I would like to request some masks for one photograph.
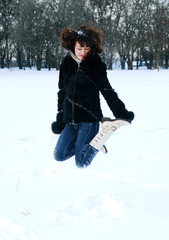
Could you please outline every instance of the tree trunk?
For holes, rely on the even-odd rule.
[[[129,56],[127,63],[128,65],[128,70],[133,70],[132,61]]]
[[[167,53],[166,51],[165,56],[165,69],[168,69],[169,67],[169,52]]]
[[[40,71],[42,67],[42,54],[43,53],[39,52],[37,54],[36,67],[38,71]]]
[[[22,57],[22,52],[18,47],[17,52],[17,60],[19,69],[22,69],[23,68]]]
[[[125,69],[126,58],[124,56],[120,56],[121,68],[122,70],[126,70]]]
[[[5,58],[3,54],[1,58],[1,64],[0,62],[1,66],[1,69],[4,69],[5,65],[5,60],[4,62]]]
[[[31,68],[31,64],[30,53],[27,52],[26,66],[27,67]]]
[[[158,50],[154,52],[154,69],[157,69],[159,71],[160,55]]]

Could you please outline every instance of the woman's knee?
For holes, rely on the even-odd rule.
[[[58,161],[62,161],[66,160],[64,155],[63,154],[58,152],[58,151],[55,150],[53,155],[55,160]]]
[[[91,162],[86,163],[88,162],[76,162],[76,166],[79,168],[84,168],[88,167],[91,163]]]
[[[63,161],[67,160],[73,156],[75,154],[74,149],[71,149],[71,151],[67,151],[63,149],[57,149],[57,147],[54,151],[54,159],[57,161]]]
[[[80,168],[85,168],[89,166],[90,165],[97,154],[98,152],[99,151],[93,148],[93,147],[89,145],[87,148],[80,153],[76,154],[75,158],[76,162],[76,166]]]

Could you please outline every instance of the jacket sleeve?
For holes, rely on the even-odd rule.
[[[58,134],[60,134],[64,128],[65,126],[65,124],[62,119],[63,119],[63,102],[65,95],[64,86],[64,82],[65,74],[62,68],[62,66],[61,66],[59,75],[59,79],[58,88],[59,88],[58,95],[58,101],[57,99],[58,103],[57,108],[58,111],[56,117],[56,121],[52,123],[51,127],[53,132],[53,133]]]
[[[101,68],[100,66],[99,81],[99,89],[106,101],[113,114],[116,118],[122,118],[127,120],[131,122],[134,118],[134,113],[130,111],[127,110],[124,103],[120,100],[117,94],[110,84],[108,79],[107,76],[107,71],[106,66],[103,62]]]

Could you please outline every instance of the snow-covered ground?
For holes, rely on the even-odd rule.
[[[52,133],[50,127],[55,118],[57,105],[57,90],[58,72],[28,70],[24,71],[12,70],[0,70],[0,240],[113,240],[151,240],[169,240],[169,152],[168,147],[169,125],[169,112],[168,108],[169,96],[169,70],[153,71],[144,70],[124,71],[109,71],[108,74],[111,84],[126,105],[127,109],[135,112],[135,119],[132,124],[121,129],[113,135],[106,145],[109,151],[107,155],[99,153],[91,165],[85,169],[79,169],[75,166],[74,158],[62,163],[56,162],[53,158],[53,152],[58,136]],[[113,117],[103,98],[101,99],[104,116]]]

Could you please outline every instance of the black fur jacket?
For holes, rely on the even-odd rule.
[[[59,85],[58,100],[58,111],[56,121],[52,123],[52,131],[59,134],[63,129],[66,123],[92,122],[96,122],[100,121],[103,116],[101,111],[99,93],[101,92],[107,102],[108,105],[111,110],[116,118],[123,118],[132,121],[134,117],[133,113],[127,111],[123,102],[119,99],[117,94],[111,86],[109,82],[107,77],[106,66],[101,60],[100,56],[97,54],[93,56],[87,56],[82,62],[78,64],[76,60],[68,53],[63,60],[60,67]]]

